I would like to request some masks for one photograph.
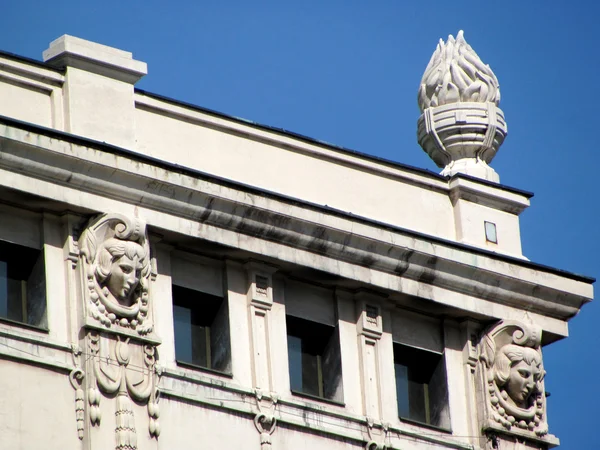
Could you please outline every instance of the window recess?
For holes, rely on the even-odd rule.
[[[286,317],[288,352],[288,357],[290,377],[290,385],[292,392],[342,402],[342,379],[339,334],[337,328],[303,319],[291,316]]]
[[[46,289],[44,259],[44,251],[4,241],[0,241],[0,317],[7,320],[47,329],[46,302]]]
[[[208,259],[191,255],[184,257],[177,255],[172,258],[172,283],[173,315],[175,346],[175,357],[178,364],[195,368],[205,369],[227,374],[231,373],[231,353],[228,302],[224,294],[222,271],[222,266],[218,260],[211,264]]]
[[[401,419],[405,419],[445,429],[450,429],[448,409],[448,393],[445,364],[443,355],[399,344],[394,342],[394,361],[398,414]]]
[[[341,354],[333,291],[294,280],[286,280],[285,289],[285,299],[290,387],[293,393],[303,395],[315,397],[319,399],[331,401],[339,404],[343,402]]]
[[[398,414],[400,419],[448,430],[450,429],[447,376],[444,354],[444,343],[441,323],[439,319],[409,311],[397,311],[392,316],[392,330],[396,391]]]

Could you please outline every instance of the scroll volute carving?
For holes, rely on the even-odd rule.
[[[544,437],[548,432],[544,383],[545,370],[544,372],[541,348],[541,328],[513,321],[502,321],[487,331],[480,341],[479,350],[481,369],[483,403],[484,407],[484,429],[492,429],[537,438]]]
[[[146,235],[145,223],[140,219],[114,214],[105,214],[93,221],[82,234],[79,245],[81,250],[85,280],[87,320],[106,328],[116,328],[120,330],[130,330],[139,335],[145,335],[151,332],[153,327],[151,314],[149,288],[151,269],[149,245]]]

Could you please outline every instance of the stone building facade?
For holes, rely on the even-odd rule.
[[[4,449],[118,450],[197,449],[546,449],[559,444],[547,426],[542,347],[568,335],[568,322],[593,295],[591,279],[529,262],[521,251],[519,215],[529,205],[530,193],[502,185],[489,163],[507,133],[495,78],[460,35],[439,46],[426,72],[420,93],[419,143],[444,170],[441,175],[337,148],[283,131],[253,124],[136,89],[134,85],[147,71],[146,64],[134,59],[130,53],[65,35],[51,43],[41,62],[0,53],[0,377],[0,437]]]

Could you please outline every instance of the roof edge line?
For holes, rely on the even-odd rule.
[[[167,170],[173,170],[186,175],[211,181],[231,188],[243,190],[247,192],[265,196],[281,201],[336,215],[395,232],[399,232],[445,245],[490,257],[503,261],[546,272],[589,284],[595,283],[596,279],[592,277],[582,275],[537,263],[475,247],[382,222],[323,205],[269,191],[197,170],[181,166],[131,151],[123,148],[49,128],[21,121],[0,115],[0,123],[34,132],[60,138],[75,144],[95,148],[145,163],[151,164]]]

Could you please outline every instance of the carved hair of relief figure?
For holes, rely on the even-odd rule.
[[[509,430],[513,427],[534,433],[538,436],[544,436],[548,430],[545,417],[544,387],[543,382],[545,374],[540,348],[541,340],[541,329],[516,322],[507,321],[500,323],[487,332],[482,341],[480,358],[485,368],[484,374],[486,385],[486,406],[489,410],[488,417],[494,422]]]
[[[131,219],[118,215],[104,215],[94,221],[83,233],[81,241],[81,252],[84,258],[90,302],[88,306],[90,315],[102,324],[108,327],[114,324],[126,328],[136,329],[140,335],[151,331],[151,324],[143,324],[149,311],[149,295],[148,288],[150,273],[149,249],[145,233],[145,224],[138,219]]]

